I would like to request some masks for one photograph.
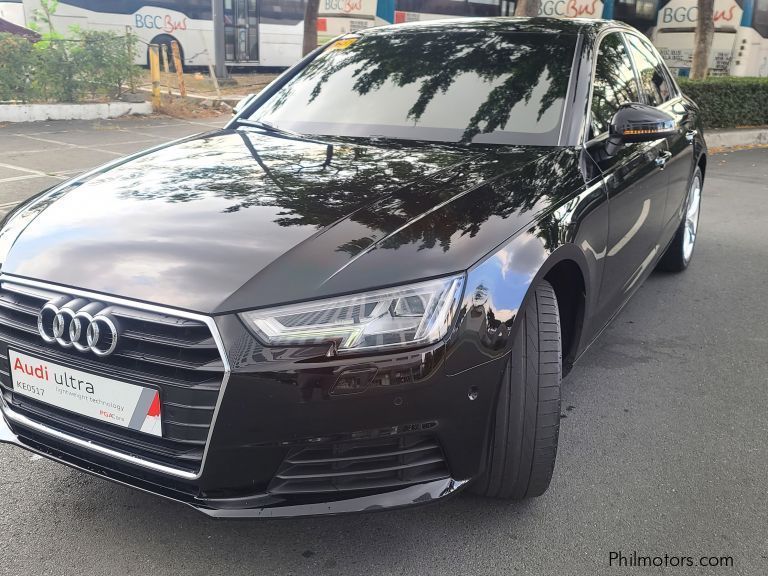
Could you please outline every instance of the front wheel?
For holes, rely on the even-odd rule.
[[[692,258],[698,231],[701,199],[701,193],[703,181],[701,170],[697,167],[692,178],[687,197],[684,216],[674,238],[659,262],[658,267],[661,271],[680,272],[687,268]]]
[[[505,369],[498,400],[486,471],[470,488],[474,493],[493,498],[520,499],[541,495],[547,490],[553,474],[558,444],[561,396],[560,389],[562,374],[562,349],[559,311],[554,289],[547,281],[541,281],[535,288],[521,319],[521,328],[515,339],[513,349]]]

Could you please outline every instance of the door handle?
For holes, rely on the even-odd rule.
[[[689,143],[693,143],[695,137],[698,133],[698,130],[692,129],[694,130],[688,130],[685,134],[686,139]]]
[[[672,157],[672,153],[669,151],[662,151],[659,155],[655,160],[656,165],[663,170],[667,161]]]

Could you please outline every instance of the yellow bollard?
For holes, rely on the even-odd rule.
[[[178,80],[178,84],[179,90],[181,97],[186,97],[186,90],[184,82],[182,63],[178,44],[175,40],[171,42],[171,47],[174,63],[176,70]]]
[[[160,45],[161,49],[161,58],[163,66],[163,70],[165,74],[169,74],[170,72],[169,64],[168,45],[164,43]]]
[[[172,91],[170,77],[169,59],[168,48],[168,44],[164,43],[160,45],[161,49],[161,59],[163,67],[163,79],[167,89],[169,97],[172,96]]]
[[[153,108],[155,111],[159,111],[161,107],[160,76],[159,46],[156,44],[150,44],[149,47],[150,73],[152,88],[152,98]]]

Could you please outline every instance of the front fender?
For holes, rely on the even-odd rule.
[[[471,367],[495,360],[509,352],[520,321],[518,312],[524,308],[532,293],[533,286],[564,262],[575,264],[581,274],[585,293],[583,299],[583,319],[575,335],[576,345],[572,350],[579,349],[595,329],[589,321],[596,307],[606,248],[608,228],[608,215],[606,194],[601,180],[597,179],[584,189],[539,218],[536,223],[519,233],[469,270],[459,320],[459,327],[450,343],[446,361],[446,374],[454,375]],[[574,280],[574,290],[582,285]]]

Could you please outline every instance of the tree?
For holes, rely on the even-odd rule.
[[[714,32],[714,0],[698,0],[698,11],[697,20],[694,38],[694,49],[690,74],[691,79],[702,79],[706,77],[708,72],[709,67],[710,55]]]
[[[536,17],[539,13],[541,0],[518,0],[518,2],[516,3],[514,15],[519,16]]]
[[[317,28],[317,24],[319,5],[319,0],[306,0],[304,19],[303,50],[303,55],[308,54],[318,46]]]

